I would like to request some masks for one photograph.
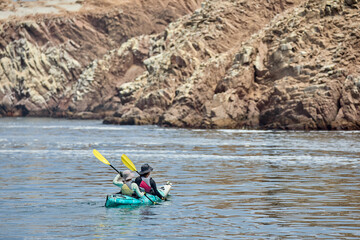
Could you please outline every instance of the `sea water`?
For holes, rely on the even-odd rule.
[[[105,239],[342,239],[360,239],[360,131],[262,131],[240,130],[199,130],[164,128],[153,126],[126,126],[104,125],[99,121],[27,118],[1,118],[0,123],[0,239],[54,239],[58,238]],[[169,200],[160,205],[114,208],[104,208],[106,195],[120,191],[111,183],[116,174],[112,168],[96,159],[91,152],[95,148],[119,170],[127,169],[121,162],[121,155],[126,154],[139,170],[144,163],[150,164],[154,169],[152,176],[159,185],[171,180],[173,186]]]

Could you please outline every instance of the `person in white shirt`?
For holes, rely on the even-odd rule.
[[[127,195],[129,196],[142,198],[141,197],[145,195],[143,194],[145,193],[141,192],[137,184],[131,180],[135,177],[135,174],[133,173],[129,170],[126,170],[122,172],[123,176],[121,180],[121,177],[119,173],[113,180],[113,184],[121,188],[121,194]]]

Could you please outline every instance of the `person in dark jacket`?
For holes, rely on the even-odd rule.
[[[153,169],[149,164],[145,164],[141,166],[141,171],[139,172],[140,176],[135,179],[135,182],[139,187],[144,189],[146,193],[149,193],[158,196],[160,199],[165,200],[166,200],[161,194],[158,190],[155,182],[150,176],[150,175],[153,170]]]

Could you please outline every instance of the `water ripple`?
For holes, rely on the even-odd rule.
[[[360,153],[358,145],[360,132],[356,131],[331,132],[222,130],[200,130],[165,128],[153,126],[120,126],[102,125],[100,121],[83,121],[58,119],[16,118],[2,118],[0,122],[0,182],[0,239],[31,238],[35,239],[72,238],[191,239],[360,239]],[[127,154],[138,168],[147,161],[154,169],[153,176],[159,185],[169,180],[174,184],[172,195],[167,202],[154,206],[127,207],[111,209],[104,208],[105,195],[120,191],[111,182],[116,173],[106,165],[98,161],[91,153],[94,148],[98,149],[117,169],[126,170],[120,159],[123,153]]]

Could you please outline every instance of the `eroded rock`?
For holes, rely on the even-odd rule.
[[[133,21],[141,24],[151,19],[125,18],[126,10],[103,17],[87,16],[91,23],[82,21],[77,18],[52,20],[53,33],[43,34],[46,25],[29,21],[22,23],[18,39],[13,42],[7,34],[0,41],[1,50],[0,69],[0,114],[13,116],[24,115],[48,115],[81,118],[105,118],[104,123],[125,124],[157,124],[165,126],[197,128],[307,129],[360,129],[360,74],[359,65],[360,21],[359,4],[357,0],[345,0],[327,1],[320,0],[256,1],[209,0],[201,2],[201,8],[175,21],[161,17],[163,32],[153,24],[147,29],[132,30]],[[70,39],[71,35],[60,35],[60,24],[72,26],[74,32],[78,33],[80,28],[86,29],[83,39],[89,39],[89,43]],[[200,2],[189,1],[192,7]],[[149,13],[159,12],[151,7]],[[98,29],[106,29],[106,34]],[[48,41],[56,37],[56,41]],[[3,25],[3,29],[10,27]]]

